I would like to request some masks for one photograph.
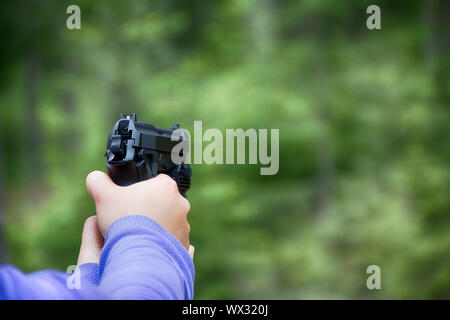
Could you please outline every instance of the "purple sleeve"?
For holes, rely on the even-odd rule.
[[[100,282],[98,286],[102,292],[107,292],[112,298],[119,299],[193,299],[194,267],[193,262],[188,252],[178,240],[152,219],[139,215],[125,217],[117,220],[108,228],[105,238],[105,244],[101,253],[99,269]]]
[[[0,268],[0,299],[189,299],[193,299],[194,266],[188,252],[178,240],[153,220],[144,216],[134,215],[120,218],[110,226],[106,233],[104,246],[101,253],[99,264],[90,263],[80,266],[78,270],[78,284],[75,277],[76,272],[71,275],[57,271],[40,271],[29,274],[25,274],[13,266],[5,265]]]

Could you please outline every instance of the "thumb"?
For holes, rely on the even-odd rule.
[[[97,203],[103,193],[107,192],[112,189],[116,186],[109,176],[103,172],[99,171],[93,171],[87,176],[86,181],[86,186],[89,193],[96,203]]]
[[[90,216],[85,222],[82,234],[82,238],[80,250],[77,265],[81,265],[88,262],[99,263],[100,252],[103,245],[103,238],[99,230],[96,216]]]

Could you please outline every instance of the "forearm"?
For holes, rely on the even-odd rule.
[[[192,260],[187,251],[179,241],[152,219],[144,216],[134,215],[119,219],[110,226],[105,237],[105,243],[101,253],[99,269],[99,289],[103,292],[107,292],[112,298],[119,299],[193,299],[194,266]]]
[[[99,265],[90,263],[80,266],[77,275],[70,275],[64,272],[48,270],[25,274],[15,267],[6,265],[0,268],[0,299],[158,299],[193,299],[194,266],[191,257],[181,243],[152,219],[138,215],[124,217],[113,223],[107,231]]]

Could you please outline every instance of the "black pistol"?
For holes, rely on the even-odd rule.
[[[175,123],[171,129],[159,128],[149,123],[137,120],[136,114],[127,115],[121,114],[119,119],[114,126],[108,137],[106,154],[107,160],[106,164],[109,175],[114,182],[121,186],[125,186],[154,177],[160,173],[166,174],[176,181],[180,193],[185,197],[191,181],[191,166],[182,162],[178,164],[174,163],[171,156],[173,147],[185,138],[181,135],[176,138],[172,139],[172,134],[175,130],[180,129],[179,125]]]

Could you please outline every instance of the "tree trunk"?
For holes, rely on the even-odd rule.
[[[273,15],[277,4],[272,0],[261,0],[255,2],[254,8],[251,12],[250,21],[250,28],[252,43],[251,51],[255,53],[258,56],[264,57],[270,54],[273,50],[275,37],[274,22],[277,18]]]

